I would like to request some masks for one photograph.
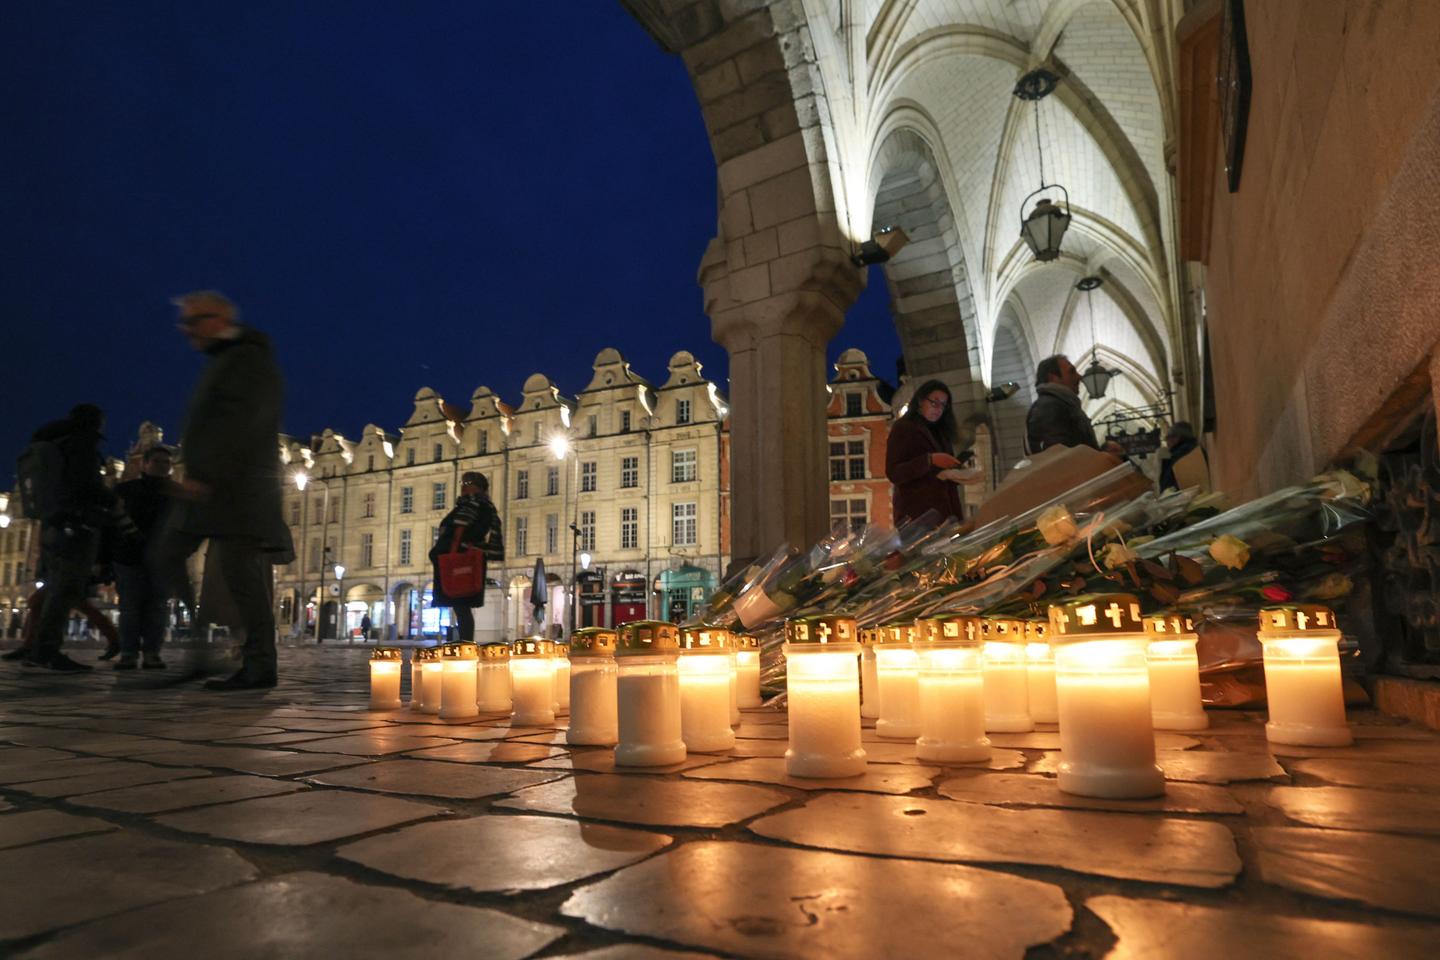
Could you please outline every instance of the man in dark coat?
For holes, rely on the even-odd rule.
[[[1036,370],[1037,395],[1027,414],[1027,435],[1030,453],[1037,453],[1051,446],[1086,446],[1119,455],[1124,451],[1112,441],[1101,447],[1089,418],[1085,413],[1078,394],[1081,376],[1071,361],[1065,355],[1055,355],[1041,361]]]
[[[120,605],[120,656],[115,665],[116,670],[134,669],[143,647],[145,669],[159,669],[165,667],[159,653],[166,626],[168,602],[165,589],[151,575],[144,563],[144,550],[159,530],[172,498],[174,483],[170,478],[173,466],[173,454],[169,447],[158,444],[143,452],[140,477],[116,485],[116,493],[134,527],[134,541],[120,544],[116,549],[115,568]]]
[[[216,291],[199,291],[176,298],[178,326],[193,347],[211,358],[191,397],[181,447],[185,477],[178,483],[180,499],[150,553],[149,566],[163,580],[208,538],[205,583],[222,583],[228,596],[202,595],[198,623],[220,622],[244,633],[243,666],[231,678],[207,681],[208,689],[231,690],[274,687],[277,677],[271,565],[287,563],[295,557],[282,512],[282,476],[278,444],[283,403],[283,379],[267,336],[237,322],[238,312],[232,301]]]

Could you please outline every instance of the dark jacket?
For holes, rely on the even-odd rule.
[[[1169,489],[1178,489],[1179,485],[1174,473],[1175,464],[1199,447],[1198,441],[1192,439],[1183,441],[1170,449],[1168,457],[1162,461],[1159,478],[1159,490],[1163,492]],[[1208,455],[1202,453],[1208,465]]]
[[[929,427],[911,417],[901,417],[891,428],[886,449],[886,475],[893,486],[894,521],[897,525],[907,519],[917,519],[932,509],[941,521],[949,517],[961,518],[961,497],[958,485],[938,478],[939,469],[931,464],[930,455],[938,452],[953,453],[943,448]]]
[[[50,442],[59,448],[63,461],[59,500],[62,510],[61,520],[99,529],[108,524],[115,496],[103,479],[104,459],[100,451],[102,436],[98,431],[77,425],[68,418],[45,424],[32,435],[32,440]]]
[[[1037,453],[1049,447],[1060,445],[1069,447],[1084,446],[1099,449],[1094,429],[1081,404],[1078,394],[1059,384],[1048,383],[1037,387],[1037,397],[1027,413],[1027,435],[1030,453]]]
[[[202,501],[182,501],[177,522],[182,531],[203,537],[256,537],[276,564],[293,560],[293,546],[282,513],[282,471],[278,452],[283,402],[283,379],[267,336],[244,326],[236,339],[220,341],[206,351],[211,358],[191,396],[181,446],[185,476],[211,486],[211,496]]]
[[[485,605],[483,593],[470,597],[452,598],[443,593],[438,558],[456,547],[482,549],[487,562],[487,574],[490,565],[504,560],[503,534],[497,513],[491,500],[484,495],[470,496],[462,495],[440,524],[436,540],[428,555],[432,562],[433,582],[431,606],[462,606],[476,607]],[[457,546],[456,532],[460,534]]]

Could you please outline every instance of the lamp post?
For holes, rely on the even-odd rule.
[[[346,568],[343,564],[338,562],[333,565],[333,570],[336,583],[336,605],[337,639],[340,638],[345,614],[343,580]]]
[[[318,645],[323,639],[322,634],[323,606],[325,599],[325,570],[330,550],[328,543],[328,516],[329,486],[323,478],[312,478],[305,470],[297,470],[292,475],[292,479],[298,491],[303,493],[311,482],[317,483],[322,487],[321,530],[322,553],[320,567],[320,580],[317,592],[319,597],[316,613],[315,636]],[[301,567],[301,593],[304,594],[304,563]]]

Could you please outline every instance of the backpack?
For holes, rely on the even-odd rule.
[[[17,460],[18,495],[21,514],[24,518],[34,520],[48,520],[63,512],[64,454],[58,443],[46,440],[33,440]]]

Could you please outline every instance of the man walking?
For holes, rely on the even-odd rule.
[[[119,484],[115,491],[135,528],[133,541],[119,544],[115,566],[120,605],[120,654],[115,670],[135,670],[142,648],[145,669],[160,669],[165,666],[159,655],[167,620],[168,597],[162,585],[153,578],[144,564],[144,549],[154,539],[171,501],[174,485],[170,478],[173,467],[173,457],[169,446],[157,445],[145,451],[142,457],[140,477]]]
[[[236,305],[218,291],[204,290],[177,296],[178,326],[193,348],[210,357],[191,398],[181,445],[185,478],[178,483],[179,500],[149,555],[149,567],[163,583],[208,538],[205,583],[222,582],[226,596],[220,601],[213,589],[202,594],[198,624],[221,622],[243,633],[243,665],[230,678],[206,681],[208,690],[238,690],[273,687],[278,681],[271,565],[291,562],[295,554],[282,514],[281,469],[278,446],[283,400],[283,380],[268,337],[239,323]]]

